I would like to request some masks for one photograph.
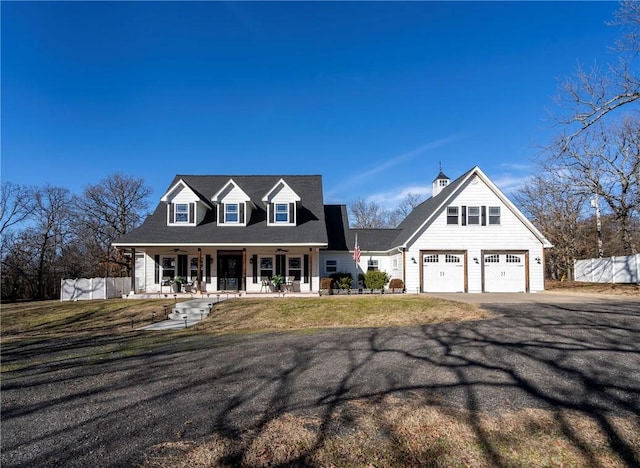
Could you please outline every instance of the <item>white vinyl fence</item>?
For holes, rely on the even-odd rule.
[[[576,261],[574,267],[574,276],[576,281],[583,282],[614,283],[633,283],[640,284],[640,254],[635,254],[637,255],[599,258],[595,258]]]
[[[71,301],[84,300],[105,299],[121,297],[130,293],[131,289],[131,279],[128,277],[110,277],[106,278],[89,278],[67,279],[61,280],[61,301]]]

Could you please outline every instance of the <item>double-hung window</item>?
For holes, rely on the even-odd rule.
[[[458,207],[456,206],[451,206],[447,207],[447,224],[458,224]]]
[[[289,205],[284,203],[275,203],[275,223],[289,223]]]
[[[489,224],[492,225],[496,225],[500,224],[500,208],[499,206],[497,207],[489,207]]]
[[[479,225],[480,223],[480,207],[476,206],[471,206],[469,207],[468,208],[468,216],[467,221],[469,225]]]
[[[189,223],[189,205],[186,203],[177,203],[174,207],[174,223]]]
[[[329,274],[337,272],[337,268],[338,264],[337,265],[337,260],[331,259],[326,259],[325,262],[325,273]]]
[[[274,274],[274,264],[273,257],[260,257],[259,261],[260,271],[260,276],[263,278],[271,278]]]
[[[225,211],[225,223],[239,223],[239,213],[238,204],[233,203],[229,203],[224,205]]]

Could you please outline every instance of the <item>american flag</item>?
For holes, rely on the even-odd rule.
[[[355,245],[353,256],[353,260],[354,259],[356,263],[359,263],[361,254],[361,250],[359,246],[357,237],[357,233],[356,232]]]

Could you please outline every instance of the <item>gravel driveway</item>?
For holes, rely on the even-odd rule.
[[[244,429],[257,426],[288,411],[328,418],[339,413],[342,404],[356,398],[375,398],[386,395],[406,396],[418,392],[445,404],[475,410],[497,411],[528,407],[577,409],[598,419],[615,443],[615,429],[607,427],[604,417],[613,414],[640,417],[640,301],[621,298],[584,302],[522,302],[515,304],[484,304],[498,316],[486,321],[387,329],[341,329],[311,333],[269,334],[240,338],[182,337],[170,346],[140,355],[97,355],[89,362],[57,362],[55,366],[35,366],[18,375],[6,374],[2,380],[2,467],[64,466],[130,466],[139,463],[143,452],[159,442],[194,439],[216,432],[236,438]],[[3,350],[3,359],[14,359],[21,353],[35,353],[39,350]],[[87,345],[86,343],[48,343],[52,349]],[[632,465],[631,452],[621,440],[620,453]]]

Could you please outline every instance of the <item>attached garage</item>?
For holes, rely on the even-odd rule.
[[[527,260],[525,252],[517,251],[519,252],[487,252],[483,253],[483,266],[484,292],[527,292]]]
[[[422,256],[422,292],[465,292],[465,256],[463,252],[424,252]]]

